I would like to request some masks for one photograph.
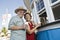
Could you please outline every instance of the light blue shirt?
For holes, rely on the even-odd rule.
[[[26,31],[24,30],[11,30],[11,35],[10,40],[26,40]],[[23,18],[18,17],[20,16],[15,16],[13,17],[12,17],[9,23],[9,27],[7,28],[11,28],[11,27],[16,25],[17,26],[22,27],[20,26],[24,24]]]

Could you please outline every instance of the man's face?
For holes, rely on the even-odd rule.
[[[20,10],[16,13],[21,17],[25,16],[24,15],[24,11],[22,10]]]

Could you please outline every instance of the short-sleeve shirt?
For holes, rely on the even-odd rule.
[[[26,31],[24,30],[11,30],[11,35],[10,40],[26,40]],[[16,15],[17,16],[12,17],[9,23],[9,24],[8,28],[12,28],[11,27],[16,25],[17,27],[21,27],[24,23],[23,18],[20,18],[20,17]]]

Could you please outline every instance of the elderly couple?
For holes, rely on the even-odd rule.
[[[17,15],[11,18],[11,20],[10,20],[8,29],[11,30],[11,35],[10,40],[35,40],[35,33],[34,33],[36,29],[41,25],[37,24],[36,24],[32,21],[31,20],[32,17],[30,13],[25,11],[28,11],[22,7],[20,7],[16,9],[15,12]],[[23,15],[26,21],[26,23],[24,23],[23,17]]]

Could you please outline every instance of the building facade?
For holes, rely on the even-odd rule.
[[[29,0],[29,1],[28,0],[24,0],[25,5],[28,5],[26,6],[28,10],[30,10],[32,12],[33,18],[35,22],[39,22],[40,21],[41,22],[41,19],[43,19],[43,20],[46,23],[54,22],[55,20],[58,20],[60,17],[58,16],[59,14],[60,13],[59,10],[60,10],[60,0]],[[29,2],[27,3],[27,1]],[[56,13],[58,13],[57,15]],[[29,4],[28,3],[29,3]],[[30,7],[29,7],[30,6]]]
[[[26,6],[28,10],[31,11],[32,16],[35,23],[38,23],[39,22],[39,18],[37,13],[37,10],[36,10],[36,5],[35,5],[35,2],[33,0],[29,0],[29,1],[28,0],[24,0],[25,5],[28,5]],[[27,2],[29,2],[27,3]],[[29,7],[30,6],[30,7]]]
[[[29,0],[28,2],[31,4],[25,7],[31,6],[30,7],[31,9],[30,10],[32,13],[32,15],[34,19],[34,21],[38,23],[39,22],[41,22],[41,26],[37,29],[39,29],[36,35],[37,35],[36,38],[38,40],[60,40],[60,0]],[[25,6],[26,5],[29,3],[25,2],[26,1],[28,0],[24,0]],[[28,7],[27,9],[29,9]],[[37,22],[37,20],[38,20],[38,21]]]

